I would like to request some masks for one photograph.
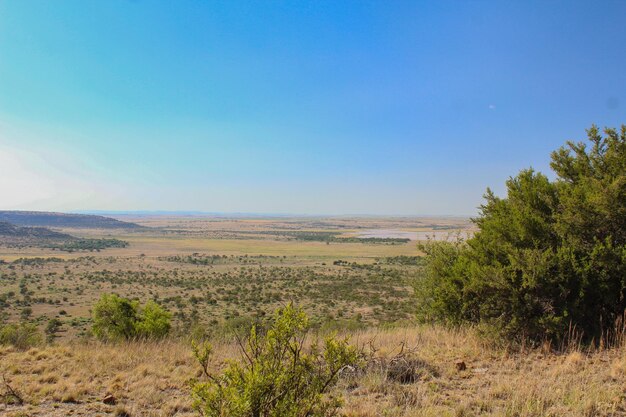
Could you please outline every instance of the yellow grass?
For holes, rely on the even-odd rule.
[[[139,251],[143,250],[153,253],[171,253],[182,252],[186,253],[205,252],[233,255],[253,255],[257,254],[279,256],[315,257],[321,259],[334,259],[338,257],[363,258],[370,258],[416,254],[416,242],[398,245],[365,244],[361,243],[334,243],[291,241],[240,239],[211,239],[177,238],[162,239],[158,238],[126,238],[131,244],[131,249]]]
[[[351,334],[352,342],[366,347],[365,351],[374,359],[391,358],[401,353],[422,360],[423,369],[417,382],[405,384],[389,379],[384,368],[369,367],[366,372],[351,379],[342,379],[335,389],[343,394],[345,402],[342,412],[349,417],[402,416],[537,416],[626,416],[626,347],[588,353],[576,350],[566,354],[545,353],[539,350],[523,353],[512,353],[485,345],[472,331],[452,331],[436,327],[413,327],[387,330],[369,330]],[[27,401],[26,405],[0,408],[0,414],[8,416],[64,416],[70,413],[88,415],[103,415],[123,410],[132,416],[178,416],[193,415],[187,381],[199,375],[188,344],[178,341],[166,341],[158,343],[134,343],[114,345],[72,343],[32,349],[23,353],[7,347],[0,349],[0,373],[6,376],[12,387],[19,390]],[[212,366],[217,370],[226,358],[236,357],[238,351],[233,344],[218,345]],[[118,405],[104,405],[101,398],[110,393],[118,399]],[[457,371],[455,360],[464,360],[468,370]]]
[[[309,242],[270,235],[253,234],[264,231],[299,231],[338,232],[344,236],[352,236],[358,231],[375,229],[433,232],[433,225],[451,227],[466,231],[472,229],[467,219],[443,218],[325,218],[226,219],[205,217],[166,216],[149,216],[134,218],[123,218],[123,220],[133,221],[150,228],[132,231],[93,229],[59,229],[59,231],[79,237],[92,238],[115,238],[130,242],[129,248],[112,248],[97,252],[80,252],[70,253],[39,248],[12,248],[0,247],[0,259],[11,261],[23,257],[56,257],[67,259],[88,255],[98,257],[130,257],[139,255],[158,256],[207,252],[231,255],[267,255],[308,257],[325,260],[341,257],[358,260],[405,255],[412,256],[417,254],[416,242],[393,245],[382,244],[340,243]]]
[[[403,255],[412,256],[417,254],[417,246],[415,242],[394,245],[351,243],[334,243],[291,241],[248,239],[217,239],[170,236],[131,236],[112,236],[127,241],[131,245],[127,248],[113,248],[97,252],[77,252],[71,253],[39,248],[25,248],[19,249],[0,247],[0,259],[11,261],[21,258],[44,257],[56,257],[64,259],[69,259],[87,256],[104,257],[130,257],[145,254],[149,256],[161,256],[181,254],[203,253],[233,255],[265,255],[293,257],[293,256],[324,260],[341,258],[360,259],[370,259]]]

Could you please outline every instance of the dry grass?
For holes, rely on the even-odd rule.
[[[306,218],[232,219],[202,216],[152,216],[124,217],[120,219],[150,227],[150,229],[131,231],[99,229],[59,229],[59,231],[81,237],[92,238],[114,238],[128,241],[131,245],[126,248],[112,248],[98,252],[88,252],[89,256],[100,258],[113,257],[133,257],[142,254],[155,257],[178,254],[190,254],[196,252],[211,252],[230,255],[252,255],[256,254],[307,257],[326,260],[342,258],[359,261],[380,257],[417,254],[415,242],[393,245],[354,243],[339,243],[309,242],[289,240],[277,236],[253,234],[260,231],[335,231],[348,236],[367,229],[390,229],[408,231],[435,232],[437,227],[451,227],[455,230],[470,230],[468,219],[444,218],[314,218]],[[53,256],[65,259],[73,259],[85,256],[85,252],[67,253],[44,248],[9,248],[0,246],[0,259],[10,261],[25,257],[42,257]]]
[[[161,300],[178,294],[184,300],[210,292],[219,303],[197,305],[202,318],[219,318],[234,310],[246,315],[253,304],[243,295],[252,294],[262,307],[271,309],[285,300],[259,300],[261,294],[278,293],[289,299],[303,283],[284,292],[277,275],[249,289],[250,276],[241,273],[277,267],[270,259],[266,265],[233,264],[204,266],[162,261],[158,257],[196,253],[243,255],[273,254],[284,257],[276,274],[287,268],[308,268],[325,276],[341,277],[350,284],[344,292],[335,291],[330,282],[313,278],[309,290],[320,294],[300,300],[311,312],[339,314],[341,306],[349,319],[357,311],[367,319],[374,309],[382,319],[403,299],[394,293],[385,299],[382,279],[370,282],[374,301],[353,299],[367,288],[355,284],[357,278],[371,275],[371,270],[333,265],[332,260],[341,259],[368,265],[380,257],[418,254],[415,244],[395,245],[307,242],[255,237],[240,232],[267,230],[337,230],[347,233],[365,228],[419,230],[435,223],[435,219],[209,219],[155,217],[137,219],[146,225],[167,228],[116,236],[131,242],[130,248],[108,250],[97,253],[62,253],[36,248],[0,248],[0,258],[9,261],[22,257],[60,256],[73,262],[0,266],[0,272],[6,279],[1,293],[14,292],[6,311],[13,322],[19,320],[23,297],[19,286],[23,278],[30,293],[46,301],[31,302],[33,319],[43,326],[46,318],[58,316],[64,323],[59,343],[23,352],[0,346],[0,373],[25,401],[25,405],[3,405],[1,400],[5,387],[0,384],[0,417],[85,415],[89,416],[174,416],[197,415],[191,408],[188,381],[198,375],[199,368],[192,357],[190,346],[182,341],[109,345],[79,342],[75,334],[90,323],[76,320],[87,318],[94,302],[102,293],[116,292],[143,300],[159,295]],[[575,349],[564,355],[540,350],[518,353],[488,346],[471,330],[452,331],[436,327],[413,327],[387,330],[375,329],[348,334],[354,343],[363,347],[369,364],[351,375],[344,375],[335,389],[344,395],[343,414],[350,417],[467,416],[626,416],[626,347],[589,352]],[[219,369],[224,360],[238,355],[234,344],[216,345],[213,366]],[[445,219],[436,223],[462,227],[467,221]],[[175,312],[190,312],[191,305],[178,306],[170,302],[169,307]],[[79,231],[88,237],[105,237],[102,231]],[[110,394],[116,398],[116,404],[104,404],[103,399]],[[454,364],[461,359],[468,368],[460,372]],[[398,268],[406,275],[407,267],[383,266],[384,270]],[[235,294],[217,291],[216,283]],[[216,273],[239,271],[225,278]],[[241,282],[232,282],[233,277],[241,277]]]
[[[191,254],[195,252],[209,252],[230,255],[249,255],[296,256],[322,260],[330,260],[340,258],[348,258],[352,260],[365,260],[388,256],[411,255],[416,255],[416,245],[414,241],[405,244],[389,245],[354,243],[335,243],[328,245],[322,242],[283,241],[252,239],[221,239],[163,236],[115,235],[109,237],[125,240],[131,245],[127,248],[113,248],[96,252],[83,252],[67,253],[44,248],[24,248],[20,249],[0,247],[0,258],[9,262],[20,258],[53,256],[64,259],[74,259],[87,255],[99,258],[137,256],[141,254],[150,254],[150,256],[163,256],[175,254]]]
[[[471,331],[451,331],[435,327],[416,327],[387,330],[371,330],[350,334],[352,341],[364,347],[370,363],[362,371],[342,379],[336,389],[343,393],[345,401],[343,413],[350,417],[399,416],[621,416],[626,415],[626,348],[587,352],[574,350],[566,354],[545,353],[540,350],[518,353],[487,346]],[[182,342],[168,341],[160,343],[135,343],[112,345],[96,344],[64,344],[20,352],[7,347],[0,350],[0,370],[27,401],[25,405],[0,406],[0,414],[10,416],[121,415],[140,416],[175,416],[194,415],[188,393],[188,380],[198,375],[199,369],[192,358],[189,346]],[[412,383],[400,383],[389,371],[389,364],[399,356],[407,358],[414,368],[415,377]],[[217,345],[213,366],[218,369],[227,358],[232,358],[237,352],[234,344]],[[117,398],[117,405],[104,405],[102,400],[108,393]],[[456,360],[464,360],[467,370],[458,371],[455,365]]]
[[[6,347],[0,354],[0,370],[27,401],[29,405],[14,409],[15,414],[25,411],[29,415],[65,415],[69,409],[80,409],[87,415],[114,413],[122,408],[132,415],[160,416],[183,415],[191,411],[185,384],[195,374],[196,368],[188,347],[179,342],[137,343],[110,345],[96,343],[82,344],[67,344],[42,348],[33,348],[23,353]],[[118,400],[116,405],[105,405],[101,400],[110,393]]]

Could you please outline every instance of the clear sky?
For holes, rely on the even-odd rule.
[[[589,125],[616,126],[626,122],[626,1],[310,1],[298,1],[0,0],[0,208],[50,210],[193,210],[223,212],[330,214],[474,214],[487,185],[502,193],[505,178],[528,166],[547,172],[550,152],[568,139],[582,139]]]

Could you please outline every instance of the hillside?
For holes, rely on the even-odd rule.
[[[54,231],[44,227],[33,227],[17,226],[8,222],[0,221],[0,236],[3,237],[26,238],[55,239],[66,240],[74,238],[70,235]]]
[[[7,222],[15,225],[22,226],[56,227],[65,228],[84,228],[107,229],[135,229],[143,227],[138,224],[116,220],[112,218],[96,215],[76,214],[52,212],[22,211],[0,211],[0,222]]]
[[[625,348],[586,351],[575,348],[560,354],[536,350],[516,352],[487,345],[473,331],[411,326],[392,329],[375,329],[347,333],[350,340],[364,349],[365,362],[358,373],[343,375],[332,393],[343,397],[342,415],[349,417],[451,417],[504,416],[537,417],[624,416],[626,404],[623,388],[626,378]],[[189,342],[173,339],[156,342],[130,342],[122,344],[80,343],[62,343],[21,351],[8,347],[0,347],[0,374],[6,375],[6,381],[22,398],[23,404],[0,405],[0,414],[12,417],[25,416],[110,415],[125,416],[199,416],[193,409],[189,380],[199,375],[200,366],[194,358]],[[236,342],[224,341],[215,345],[215,359],[210,365],[213,370],[222,369],[226,360],[233,358],[240,359]],[[461,359],[465,365],[465,369],[456,364]],[[110,402],[102,401],[110,393]]]
[[[13,248],[35,247],[40,248],[45,248],[69,252],[80,251],[97,251],[109,248],[124,248],[128,246],[128,242],[117,239],[103,238],[81,238],[59,232],[54,231],[44,227],[17,226],[7,222],[0,222],[0,247]]]

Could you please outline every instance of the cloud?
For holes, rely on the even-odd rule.
[[[91,198],[95,191],[93,184],[81,173],[73,171],[71,161],[60,161],[50,151],[26,149],[0,143],[0,209],[64,209]]]

